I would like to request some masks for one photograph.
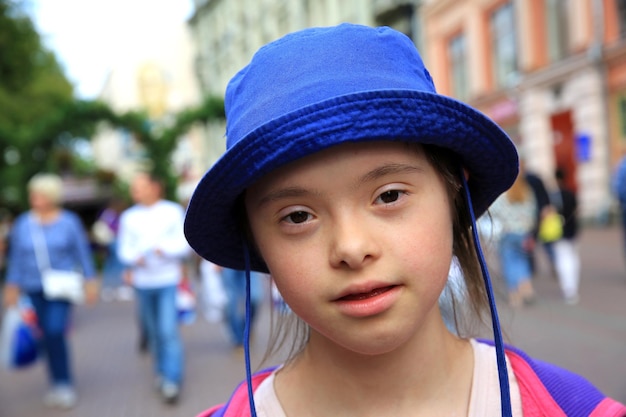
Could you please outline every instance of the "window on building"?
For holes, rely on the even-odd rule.
[[[568,0],[545,0],[546,14],[546,20],[548,39],[548,52],[550,61],[553,62],[560,60],[567,56],[568,24],[568,11],[567,7]]]
[[[490,23],[492,46],[492,56],[493,72],[496,86],[501,88],[510,87],[515,83],[518,73],[517,49],[514,7],[511,1],[499,7],[491,16]]]
[[[618,23],[619,28],[620,38],[626,38],[626,0],[616,0],[616,4]]]
[[[389,8],[385,10],[385,12],[376,16],[376,24],[380,26],[389,26],[403,33],[413,40],[414,35],[413,24],[415,9],[414,5],[409,4],[401,5],[394,8]]]
[[[283,0],[278,2],[276,6],[276,15],[277,27],[278,35],[281,36],[289,32],[289,18],[290,20],[289,11],[289,7],[286,1]]]
[[[469,95],[469,88],[468,84],[469,80],[468,73],[467,50],[466,40],[464,34],[459,34],[451,39],[448,46],[448,55],[450,66],[452,94],[459,100],[467,100]]]

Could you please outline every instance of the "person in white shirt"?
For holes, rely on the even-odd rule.
[[[170,404],[178,400],[183,374],[183,350],[178,328],[176,304],[176,289],[182,277],[182,263],[191,250],[183,234],[184,209],[180,204],[163,199],[163,187],[159,179],[147,173],[138,173],[131,183],[131,196],[136,204],[123,212],[120,220],[118,256],[131,269],[132,283],[136,291],[141,322],[145,327],[154,363],[158,387],[164,400]]]

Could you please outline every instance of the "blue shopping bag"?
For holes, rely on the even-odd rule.
[[[34,310],[28,301],[21,301],[17,306],[13,306],[7,309],[2,319],[2,327],[0,335],[0,361],[5,369],[18,369],[27,367],[35,363],[39,355],[39,339]]]

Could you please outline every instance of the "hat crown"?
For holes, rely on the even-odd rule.
[[[188,241],[199,254],[217,264],[236,269],[244,269],[248,261],[251,269],[267,272],[267,267],[258,252],[247,252],[247,232],[242,229],[238,203],[245,189],[275,169],[341,143],[390,140],[433,145],[446,149],[458,156],[460,164],[469,172],[468,187],[472,197],[472,208],[477,216],[483,213],[496,197],[510,186],[517,175],[517,155],[513,143],[495,123],[477,110],[455,99],[436,93],[433,83],[414,45],[408,37],[390,28],[371,28],[357,25],[343,24],[335,27],[306,29],[286,36],[260,49],[248,65],[233,78],[226,91],[227,149],[200,181],[188,207],[185,228]]]
[[[434,84],[414,44],[406,35],[386,27],[374,28],[350,24],[343,24],[333,28],[311,28],[290,34],[261,48],[254,56],[250,63],[233,77],[226,90],[225,101],[227,125],[227,149],[260,126],[307,106],[344,95],[374,90],[410,90],[436,93]]]

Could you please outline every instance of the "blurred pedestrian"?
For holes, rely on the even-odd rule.
[[[530,264],[532,276],[536,275],[536,251],[537,247],[542,247],[547,256],[552,275],[555,275],[554,254],[551,242],[541,242],[538,237],[539,226],[542,218],[548,210],[552,210],[551,205],[550,197],[546,187],[542,179],[537,175],[527,169],[524,160],[520,161],[520,175],[523,175],[527,183],[531,189],[536,202],[535,209],[535,215],[532,230],[532,235],[536,244],[529,248],[527,254]]]
[[[551,194],[551,200],[561,217],[563,223],[562,232],[562,237],[553,244],[555,267],[560,286],[564,299],[567,304],[577,304],[579,300],[580,262],[577,240],[578,231],[577,204],[576,194],[572,190],[568,188],[565,182],[565,172],[561,169],[557,169],[555,176],[558,188],[555,192]]]
[[[532,273],[531,266],[527,254],[532,251],[534,244],[533,229],[535,221],[536,202],[531,189],[523,175],[519,175],[511,187],[498,198],[490,208],[491,215],[496,219],[500,229],[497,247],[500,268],[506,284],[508,292],[509,304],[513,307],[519,307],[523,305],[532,303],[534,299],[534,292],[531,280]]]
[[[270,297],[272,305],[273,311],[274,311],[281,315],[286,315],[290,313],[290,308],[286,303],[275,282],[270,275]]]
[[[153,359],[157,386],[164,401],[174,403],[178,400],[183,376],[183,348],[178,326],[176,299],[177,288],[182,278],[184,258],[190,253],[190,249],[184,237],[182,228],[184,212],[181,204],[163,199],[163,186],[160,179],[148,173],[139,173],[133,179],[131,185],[131,196],[136,204],[123,212],[120,219],[118,254],[123,263],[131,269],[132,283],[135,289],[141,325],[145,325],[149,346]]]
[[[222,286],[226,296],[225,314],[225,318],[233,347],[237,350],[242,350],[244,345],[244,335],[246,320],[246,271],[227,268],[221,269]],[[250,276],[250,329],[256,320],[257,315],[263,296],[263,274],[252,272]]]
[[[620,213],[620,217],[623,233],[623,242],[624,252],[626,256],[626,155],[620,161],[613,176],[613,191],[619,202]]]
[[[101,296],[103,301],[110,301],[114,299],[125,300],[129,300],[132,296],[132,289],[125,283],[123,278],[125,267],[119,258],[117,251],[118,241],[119,221],[122,213],[127,207],[126,201],[118,197],[114,197],[100,214],[92,227],[92,234],[96,243],[100,245],[105,249],[103,266],[102,267],[102,277]]]
[[[227,297],[222,284],[222,280],[221,276],[223,268],[204,259],[199,260],[199,272],[201,291],[201,306],[205,319],[209,322],[216,323],[222,321],[224,317],[224,310],[227,303]]]
[[[0,277],[4,277],[4,273],[6,265],[6,260],[8,244],[8,238],[12,223],[12,215],[8,209],[2,208],[0,206]]]
[[[137,349],[140,354],[144,354],[148,353],[149,347],[148,337],[147,332],[146,325],[142,317],[140,309],[140,304],[138,301],[136,304],[136,310],[135,319],[137,327],[138,333],[138,338]],[[133,277],[131,268],[126,267],[123,272],[123,281],[126,286],[133,288]]]
[[[463,271],[457,258],[453,257],[448,275],[448,279],[446,285],[439,298],[439,306],[442,318],[448,329],[451,333],[458,335],[460,334],[461,321],[468,316],[467,306],[470,304],[467,301],[469,296],[463,275]]]
[[[67,271],[81,270],[86,280],[86,299],[89,304],[95,303],[98,296],[95,266],[86,233],[80,220],[76,214],[61,207],[63,188],[62,180],[57,175],[42,173],[34,176],[28,183],[30,210],[20,215],[15,221],[10,233],[10,241],[4,297],[4,306],[9,307],[17,304],[21,292],[30,298],[35,309],[42,334],[50,389],[44,398],[44,405],[66,409],[72,408],[77,403],[77,397],[67,336],[73,306],[70,301],[58,299],[48,299],[42,290],[42,269],[51,269]],[[46,266],[41,258],[44,251],[47,255]]]

